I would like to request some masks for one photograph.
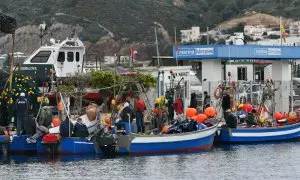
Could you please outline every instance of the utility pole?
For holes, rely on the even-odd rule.
[[[175,40],[174,38],[175,43],[174,41],[175,46],[176,56],[176,64],[178,67],[178,57],[177,59],[178,50],[177,37],[176,32],[176,28],[174,25]]]
[[[209,30],[209,27],[207,25],[207,45],[209,45],[209,32],[208,34]]]
[[[282,20],[280,15],[280,30],[279,28],[280,34],[280,41],[281,47],[283,43],[282,42]]]
[[[156,44],[157,58],[158,63],[157,66],[160,67],[160,58],[158,44],[157,34],[156,23],[155,26],[155,34]]]
[[[9,79],[10,83],[9,89],[10,93],[12,90],[12,86],[13,74],[14,58],[14,51],[15,37],[15,33],[13,33],[12,36],[12,47],[11,51],[10,66],[10,75]]]

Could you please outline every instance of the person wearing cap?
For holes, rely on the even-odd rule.
[[[232,113],[230,109],[228,109],[225,111],[226,117],[225,115],[226,119],[225,117],[226,124],[228,128],[236,128],[237,126],[237,117]]]
[[[26,134],[26,128],[28,124],[28,119],[29,103],[25,96],[25,93],[21,91],[20,96],[16,101],[15,103],[15,107],[17,115],[17,135]]]

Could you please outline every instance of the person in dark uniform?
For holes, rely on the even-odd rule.
[[[68,117],[68,115],[65,120],[61,123],[59,128],[60,132],[60,136],[63,137],[71,137],[68,135],[72,135],[73,127],[72,121],[71,123],[69,119]]]
[[[227,114],[226,115],[226,110],[230,109],[230,96],[227,91],[228,90],[224,90],[222,98],[222,108],[224,116],[224,118],[225,118]]]
[[[85,138],[89,136],[89,134],[87,126],[84,124],[83,123],[81,118],[78,118],[73,130],[73,135],[74,137],[78,137]]]
[[[203,113],[204,111],[207,107],[210,107],[210,96],[209,96],[207,91],[204,91],[204,95],[203,108]]]
[[[191,95],[190,108],[195,108],[196,110],[198,105],[197,104],[196,94],[194,93],[193,93]]]
[[[230,109],[227,109],[225,113],[226,113],[225,119],[226,123],[226,126],[229,128],[236,128],[237,126],[237,117],[235,116],[234,115],[231,111]]]
[[[20,97],[17,99],[15,104],[16,108],[17,118],[17,135],[26,134],[26,128],[25,128],[28,123],[28,119],[29,103],[27,99],[25,97],[25,93],[21,92],[23,93],[20,93]]]

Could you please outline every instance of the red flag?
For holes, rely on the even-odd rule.
[[[134,59],[136,58],[135,55],[135,50],[134,52],[133,48],[128,49],[130,50],[130,54],[133,60]]]

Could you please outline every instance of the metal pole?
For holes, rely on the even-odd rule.
[[[183,78],[182,77],[183,81],[183,114],[185,119],[185,107],[186,103],[185,102],[186,98],[185,93],[187,93],[186,90],[185,82]]]
[[[178,49],[177,51],[178,46],[177,48],[178,45],[177,42],[176,27],[174,26],[175,40],[174,44],[175,44],[176,58],[176,64],[178,67],[178,62],[177,53]]]
[[[130,118],[130,114],[127,114],[129,119],[129,125],[128,132],[129,130],[128,135],[132,134],[131,133],[131,127]]]
[[[280,15],[280,31],[279,29],[280,33],[280,43],[282,47],[282,20]]]
[[[156,27],[156,23],[155,25],[155,34],[156,44],[157,58],[158,62],[157,66],[160,67],[160,58],[158,45],[157,32]]]
[[[209,27],[207,25],[207,45],[209,45],[209,35],[208,30],[209,32]]]
[[[96,55],[96,70],[98,70],[98,57]]]
[[[157,97],[160,97],[160,72],[158,69],[157,83],[157,94],[158,92]]]
[[[13,32],[12,37],[12,46],[11,53],[11,57],[10,62],[11,60],[10,64],[11,62],[10,67],[10,75],[9,79],[10,83],[9,89],[10,93],[12,91],[12,87],[13,73],[14,59],[14,45],[15,35]]]
[[[293,91],[293,67],[294,61],[292,61],[291,66],[291,76],[290,87],[291,101],[291,112],[293,112],[293,107],[294,105],[293,100],[294,102],[293,94],[294,96]]]
[[[115,87],[116,81],[116,57],[114,60],[114,88],[113,86],[114,94],[114,99],[116,96],[116,91]],[[111,103],[111,102],[110,101],[110,103]]]
[[[252,88],[253,84],[251,80],[250,82],[250,102],[252,105],[253,99],[253,95],[252,92],[253,94]],[[246,96],[246,98],[247,98],[247,97]]]

